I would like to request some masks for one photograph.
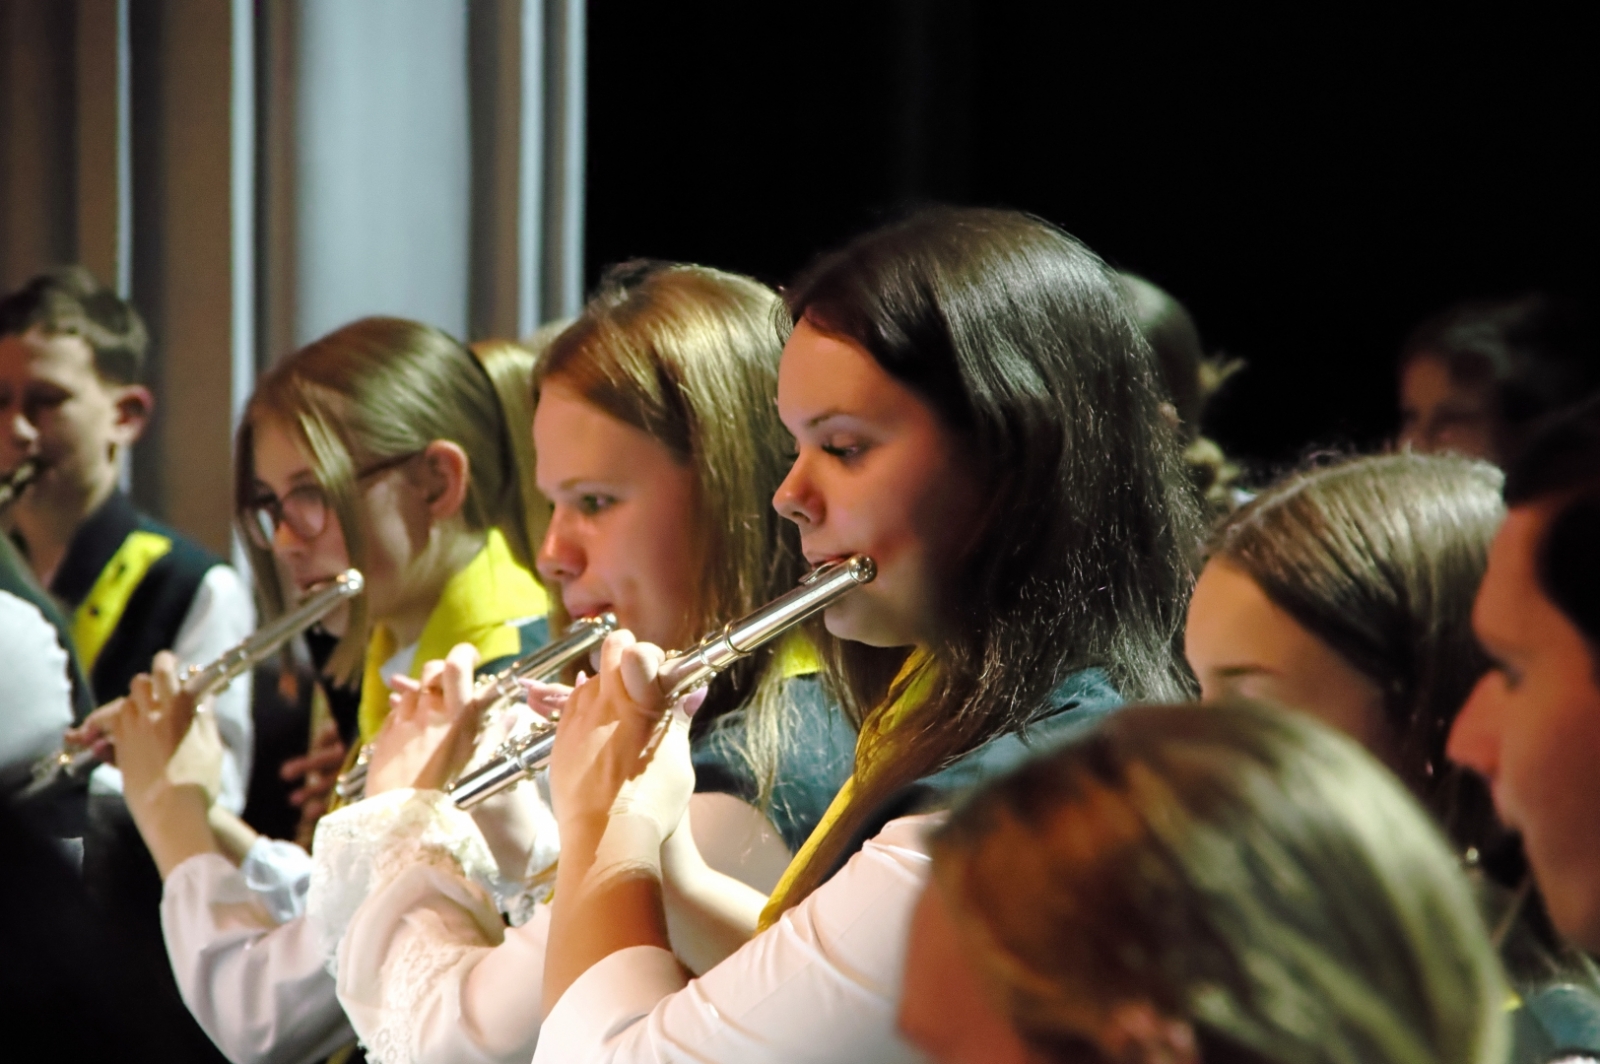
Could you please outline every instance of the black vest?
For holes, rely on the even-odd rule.
[[[49,590],[75,614],[110,566],[124,564],[118,553],[133,532],[150,533],[170,541],[166,551],[150,565],[121,605],[121,612],[88,670],[96,701],[102,704],[127,693],[133,676],[149,670],[155,652],[171,649],[206,572],[221,561],[171,529],[138,512],[125,494],[117,492],[77,529]],[[162,882],[120,796],[91,796],[84,840],[83,881],[92,902],[112,932],[112,947],[123,949],[142,982],[141,1013],[170,1038],[169,1064],[220,1064],[224,1059],[183,1006],[166,955],[159,917]]]
[[[49,589],[72,612],[79,608],[133,531],[155,534],[170,540],[170,549],[151,565],[126,601],[122,614],[91,665],[89,678],[96,700],[101,704],[126,694],[133,676],[148,671],[155,652],[171,649],[206,572],[222,561],[173,530],[137,511],[127,496],[117,491],[77,529]]]

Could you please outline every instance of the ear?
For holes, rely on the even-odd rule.
[[[125,447],[130,446],[140,438],[151,417],[155,403],[153,395],[150,390],[142,385],[131,384],[117,386],[112,393],[114,410],[113,433],[113,443]]]
[[[430,515],[434,521],[443,521],[458,514],[464,505],[470,482],[470,460],[462,447],[449,440],[434,440],[423,450],[423,471],[421,476]]]

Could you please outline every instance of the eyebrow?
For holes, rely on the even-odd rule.
[[[1275,675],[1277,671],[1259,664],[1222,666],[1211,671],[1217,676],[1223,678],[1233,678],[1254,675]]]
[[[589,490],[600,489],[614,490],[621,485],[605,479],[588,476],[575,476],[564,479],[556,484],[550,490],[562,492],[572,491],[581,487]]]
[[[837,407],[832,407],[816,415],[804,422],[804,427],[811,428],[825,421],[842,416],[857,416]]]

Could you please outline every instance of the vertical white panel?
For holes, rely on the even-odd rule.
[[[128,0],[115,0],[117,56],[116,81],[116,245],[114,286],[119,296],[127,300],[132,294],[133,254],[132,146],[131,108],[131,50]],[[125,468],[122,488],[128,489],[128,472]]]
[[[230,434],[234,436],[256,380],[255,323],[255,165],[256,157],[255,14],[253,0],[232,0],[232,61],[231,198],[232,284],[232,384]],[[232,559],[235,570],[248,581],[253,573],[236,530],[232,538]]]
[[[469,195],[470,162],[466,64],[467,18],[465,0],[302,0],[299,10],[296,110],[296,344],[305,343],[357,317],[381,312],[419,319],[464,336],[467,327],[470,238]]]
[[[539,304],[544,188],[544,73],[545,65],[544,0],[521,0],[521,84],[519,190],[517,215],[518,233],[518,337],[528,337],[542,323]]]
[[[559,316],[573,316],[581,309],[583,290],[583,236],[585,165],[586,59],[585,0],[546,0],[564,7],[562,18],[561,58],[558,68],[563,83],[557,97],[561,102],[561,115],[551,117],[559,124],[561,155],[558,164],[561,170],[558,232],[554,235],[559,244],[558,304],[552,309]]]

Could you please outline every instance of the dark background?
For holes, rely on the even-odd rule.
[[[1458,9],[1434,19],[1302,8],[1284,15],[1173,15],[1142,7],[957,0],[861,0],[846,4],[590,2],[587,244],[591,282],[604,264],[637,255],[699,261],[781,283],[814,254],[910,203],[929,200],[1021,207],[1061,224],[1117,266],[1143,273],[1181,298],[1195,315],[1208,348],[1247,358],[1250,367],[1214,402],[1206,427],[1232,451],[1263,466],[1293,462],[1312,446],[1376,446],[1393,428],[1395,350],[1412,323],[1459,299],[1548,288],[1588,301],[1596,285],[1595,36],[1566,19],[1501,8]]]

